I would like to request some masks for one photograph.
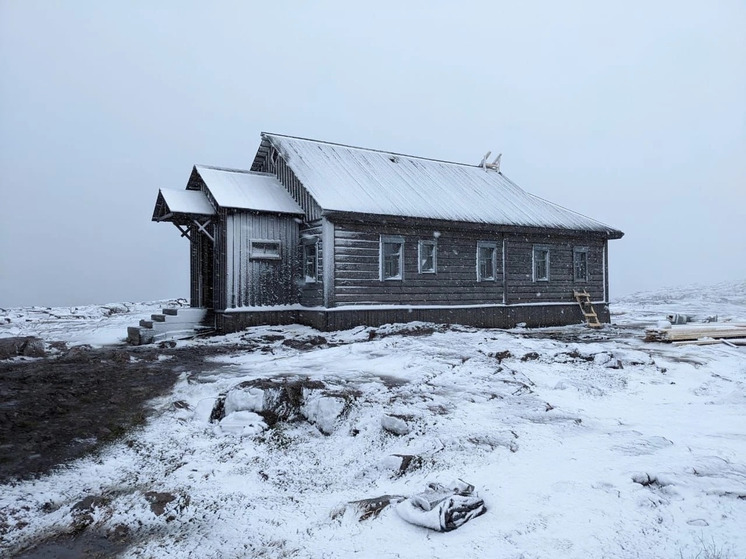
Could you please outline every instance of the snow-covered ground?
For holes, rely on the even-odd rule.
[[[675,346],[642,342],[643,326],[673,312],[719,316],[720,320],[746,321],[746,282],[633,295],[612,305],[614,325],[594,334],[582,326],[508,331],[453,327],[414,324],[324,333],[325,343],[295,349],[319,333],[303,326],[259,327],[228,336],[179,343],[186,346],[245,342],[248,349],[214,359],[209,372],[185,372],[171,395],[153,402],[157,411],[147,425],[100,453],[36,480],[13,483],[0,488],[0,549],[13,553],[50,535],[82,529],[127,541],[124,557],[367,557],[642,558],[745,557],[746,545],[746,349],[724,346]],[[313,420],[278,424],[269,429],[246,409],[233,409],[221,426],[208,420],[218,396],[240,383],[260,378],[320,380],[330,393],[346,395],[345,412],[336,420],[319,407],[306,413]],[[385,495],[412,495],[432,481],[447,483],[456,478],[474,485],[489,511],[453,532],[439,533],[405,523],[391,506],[365,521],[348,502]],[[20,310],[0,331],[2,337],[16,322],[17,334],[53,339],[61,332],[54,320],[26,323]],[[86,318],[66,327],[69,340],[104,340],[105,319]],[[384,414],[402,415],[412,431],[400,437],[380,428]],[[400,475],[396,455],[414,455],[413,467]]]
[[[127,327],[137,325],[141,319],[149,319],[152,314],[160,312],[161,308],[188,306],[188,302],[184,298],[143,303],[121,303],[72,307],[29,307],[9,309],[0,309],[0,337],[23,336],[36,336],[48,341],[63,341],[71,345],[87,344],[95,346],[123,343],[127,337]]]

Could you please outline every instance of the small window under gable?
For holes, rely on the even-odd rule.
[[[575,282],[584,282],[588,281],[588,255],[589,251],[587,247],[574,247],[573,252],[573,277]]]
[[[403,274],[404,237],[399,236],[391,236],[381,235],[380,240],[380,277],[381,281],[392,280],[403,280]]]
[[[303,271],[305,283],[315,283],[318,279],[318,238],[312,238],[314,239],[303,240]]]
[[[549,246],[543,245],[534,245],[533,250],[533,281],[549,281],[550,277],[550,250]]]
[[[277,240],[255,239],[250,239],[250,259],[255,259],[278,260],[281,258],[280,253],[280,248],[281,242]]]
[[[418,270],[420,274],[424,274],[428,273],[435,274],[437,270],[437,242],[429,240],[420,240],[418,244]]]
[[[479,241],[477,243],[477,281],[495,281],[496,277],[496,257],[497,251],[495,242]]]

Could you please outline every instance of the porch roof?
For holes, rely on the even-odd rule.
[[[152,219],[154,221],[166,221],[173,218],[174,214],[196,215],[209,216],[215,215],[216,212],[204,193],[200,191],[188,190],[160,189]]]

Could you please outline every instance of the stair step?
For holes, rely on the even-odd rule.
[[[185,307],[177,309],[176,308],[177,312],[175,316],[198,322],[202,320],[207,316],[208,312],[206,309],[197,307]]]
[[[196,307],[183,307],[179,308],[163,308],[162,312],[151,315],[150,319],[143,319],[139,321],[139,326],[127,327],[127,340],[130,344],[139,345],[151,343],[164,340],[189,338],[214,332],[214,326],[206,322],[207,318],[213,316],[207,309]]]
[[[128,327],[127,332],[128,330],[127,342],[132,345],[139,345],[148,344],[153,342],[154,334],[151,330],[137,327]]]

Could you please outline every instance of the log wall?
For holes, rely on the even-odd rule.
[[[573,289],[587,289],[593,301],[606,301],[605,240],[591,236],[534,234],[529,235],[489,229],[434,227],[421,219],[416,225],[336,220],[334,230],[334,305],[392,304],[419,305],[450,304],[455,305],[502,303],[511,304],[553,302],[574,303]],[[380,280],[380,239],[381,235],[401,236],[404,240],[403,278],[399,280]],[[496,272],[494,280],[477,281],[477,245],[479,241],[496,243]],[[419,240],[435,240],[437,244],[437,270],[435,274],[418,272],[418,244]],[[548,246],[550,253],[549,281],[533,281],[533,250],[535,245]],[[574,248],[586,248],[588,256],[588,278],[584,281],[574,281]]]

